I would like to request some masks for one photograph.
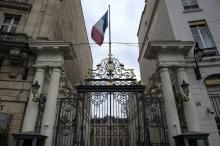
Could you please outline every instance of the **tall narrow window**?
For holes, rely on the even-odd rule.
[[[220,135],[220,103],[219,105],[220,101],[220,74],[214,74],[212,75],[211,75],[205,79],[205,83],[207,91],[208,92],[211,103],[212,109],[214,110],[214,114],[217,127],[219,135]]]
[[[16,15],[12,15],[6,14],[4,20],[3,24],[1,26],[0,31],[3,32],[15,32],[17,28],[18,24],[20,20],[20,16]]]
[[[201,49],[215,49],[214,41],[213,40],[210,32],[209,31],[209,30],[205,22],[206,21],[200,21],[196,22],[190,22],[189,25],[190,23],[190,28],[194,39],[198,44]]]
[[[199,8],[197,1],[198,0],[182,0],[182,2],[185,10],[186,9],[192,9]]]

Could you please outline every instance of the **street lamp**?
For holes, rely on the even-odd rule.
[[[194,48],[194,57],[196,65],[196,67],[194,69],[197,81],[198,79],[199,81],[202,77],[201,76],[200,70],[198,64],[198,60],[201,61],[203,57],[203,51],[199,46],[197,42],[196,41]]]
[[[40,86],[38,82],[39,81],[34,81],[36,82],[32,84],[32,91],[33,97],[32,101],[34,102],[45,103],[46,99],[46,96],[42,94],[38,94],[38,93]]]

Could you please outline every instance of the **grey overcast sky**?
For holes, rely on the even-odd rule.
[[[109,3],[111,7],[111,38],[112,42],[121,42],[136,43],[138,42],[137,37],[137,32],[141,16],[144,6],[144,0],[81,0],[83,9],[88,37],[90,43],[95,43],[91,38],[91,31],[92,27],[104,14],[108,8]],[[140,79],[139,71],[138,56],[138,44],[131,44],[127,45],[119,44],[112,44],[112,51],[113,57],[119,59],[119,61],[125,65],[125,68],[131,68],[135,69],[135,72],[137,76],[137,79]],[[107,57],[108,53],[108,44],[104,44],[101,46],[94,44],[90,45],[92,51],[94,67],[96,67],[95,65],[101,62],[101,60]],[[109,38],[108,37],[108,27],[105,33],[105,37],[104,42],[108,42]]]

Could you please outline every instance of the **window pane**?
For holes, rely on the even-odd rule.
[[[11,26],[10,30],[8,31],[11,32],[15,32],[17,27],[15,26]]]
[[[10,24],[12,20],[12,17],[8,16],[6,16],[4,22],[5,23],[6,23]]]
[[[213,41],[210,33],[206,25],[204,24],[200,24],[191,26],[190,27],[193,37],[196,42],[198,42],[198,44],[201,49],[214,48],[215,48],[214,41]]]
[[[189,5],[197,5],[197,4],[196,0],[188,0]]]
[[[204,41],[205,48],[213,48],[214,46],[213,42],[212,41],[211,36],[209,36],[209,33],[207,27],[200,27],[200,29],[203,41]]]
[[[6,32],[15,32],[20,19],[20,16],[18,15],[14,16],[9,14],[7,14],[4,19],[4,24],[3,22],[4,27],[0,29],[3,31]]]
[[[14,20],[13,24],[17,24],[16,25],[19,23],[20,19],[19,17],[15,17]]]
[[[182,0],[182,1],[184,8],[184,9],[188,9],[199,8],[197,1],[198,0]]]
[[[199,36],[199,33],[197,27],[191,27],[191,29],[193,36]]]
[[[198,27],[194,26],[192,28],[191,26],[191,31],[194,39],[195,41],[196,42],[197,42],[200,48],[204,48],[201,38],[200,33],[199,35]]]
[[[195,41],[195,43],[196,41],[201,49],[202,49],[206,48],[205,47],[203,44],[200,36],[193,36],[193,37]]]
[[[1,32],[8,32],[9,26],[5,25],[2,25],[1,28]]]
[[[187,6],[188,5],[186,0],[182,0],[183,6]]]
[[[197,142],[198,146],[205,146],[204,140],[203,139],[199,139]]]

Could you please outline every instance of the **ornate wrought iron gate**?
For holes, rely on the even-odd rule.
[[[89,72],[88,76],[83,85],[76,86],[77,92],[70,97],[63,97],[58,100],[57,117],[54,138],[54,145],[57,146],[151,146],[167,145],[167,130],[164,114],[163,100],[160,98],[149,98],[144,95],[144,91],[145,87],[136,81],[133,70],[129,69],[124,69],[124,65],[120,63],[117,59],[111,57],[102,60],[101,64],[97,65],[97,69]]]

